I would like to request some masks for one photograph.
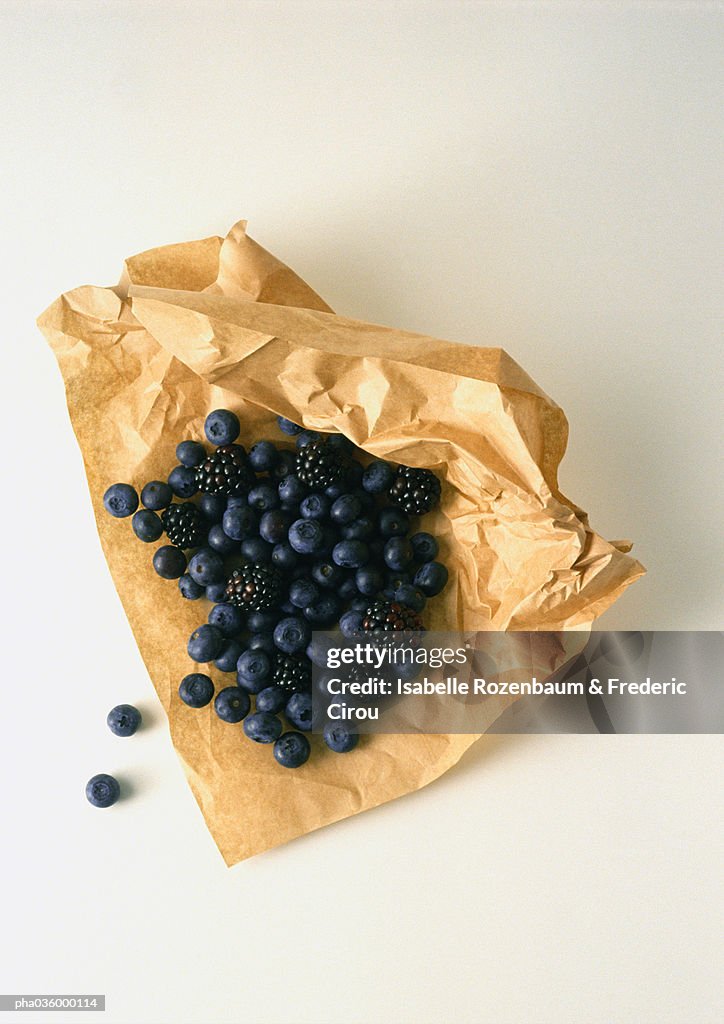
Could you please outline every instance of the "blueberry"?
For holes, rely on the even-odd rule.
[[[201,510],[206,519],[211,523],[215,524],[220,523],[227,506],[227,497],[224,495],[214,495],[205,493],[201,495],[199,505]]]
[[[354,575],[351,575],[340,584],[337,591],[339,598],[344,601],[350,601],[359,595],[359,594]]]
[[[118,799],[120,795],[120,787],[118,782],[113,776],[103,773],[94,776],[88,781],[85,791],[87,800],[95,807],[104,808],[112,806]]]
[[[439,562],[433,561],[422,565],[415,575],[413,582],[423,593],[429,597],[435,596],[443,590],[448,580],[448,571],[446,567]]]
[[[205,547],[194,554],[188,564],[188,572],[196,582],[205,587],[209,585],[223,581],[225,577],[224,563],[220,554]]]
[[[219,583],[211,584],[205,588],[205,595],[208,600],[213,603],[222,603],[225,601],[226,593],[226,582],[221,582]]]
[[[240,423],[238,418],[233,412],[223,409],[219,409],[210,413],[206,418],[204,425],[205,434],[209,442],[217,446],[229,445],[235,442],[240,433]]]
[[[369,559],[369,549],[364,542],[357,540],[344,540],[335,545],[332,554],[334,563],[344,568],[358,568],[365,564]]]
[[[221,524],[216,522],[210,529],[208,535],[208,546],[221,555],[228,555],[239,551],[239,543],[230,537],[225,533]]]
[[[305,736],[299,732],[289,731],[276,740],[273,750],[274,757],[280,766],[292,769],[302,766],[309,758],[311,750],[309,742]]]
[[[339,587],[345,577],[344,573],[340,567],[330,562],[317,562],[312,568],[311,573],[312,579],[322,587],[331,589]]]
[[[259,537],[251,537],[241,541],[241,552],[244,557],[249,563],[258,564],[268,564],[271,560],[273,545]]]
[[[262,440],[253,445],[249,452],[249,460],[254,470],[260,472],[271,471],[275,466],[277,459],[277,450],[274,444],[269,441]]]
[[[361,464],[353,460],[348,463],[348,465],[345,479],[348,491],[354,489],[360,486],[363,474],[363,468]]]
[[[289,598],[291,603],[294,607],[302,609],[307,606],[315,602],[319,596],[319,588],[311,579],[303,578],[293,582],[290,586],[289,591]]]
[[[174,494],[179,497],[187,499],[196,494],[198,490],[195,471],[192,469],[182,466],[176,466],[169,475],[168,482]]]
[[[295,437],[295,442],[297,449],[300,449],[311,443],[320,440],[321,436],[319,432],[312,430],[304,430]]]
[[[409,539],[412,547],[414,560],[420,563],[430,562],[435,559],[439,551],[439,546],[437,540],[430,534],[426,532],[420,532],[412,535]]]
[[[214,709],[218,717],[223,721],[229,723],[238,723],[248,715],[251,706],[248,694],[237,686],[231,686],[223,689],[218,693],[214,701]]]
[[[327,498],[332,502],[342,495],[346,491],[342,483],[334,483],[326,487],[324,493]]]
[[[351,494],[343,494],[333,502],[330,512],[330,518],[338,525],[343,526],[351,523],[361,515],[362,511],[362,506],[359,498]]]
[[[337,723],[329,723],[325,726],[323,734],[326,745],[333,751],[337,753],[345,753],[351,751],[357,746],[359,739],[359,735],[348,729],[345,725]]]
[[[291,725],[302,731],[310,731],[312,726],[312,713],[313,711],[311,694],[299,692],[292,695],[287,702],[285,710],[285,716]]]
[[[179,578],[178,583],[179,590],[183,598],[187,600],[196,600],[205,595],[205,588],[197,583],[187,572]]]
[[[152,511],[145,509],[141,509],[134,514],[132,520],[132,527],[135,534],[141,541],[148,543],[157,541],[161,536],[163,532],[163,526],[159,517]]]
[[[206,459],[206,451],[204,447],[199,441],[187,440],[179,443],[176,448],[176,457],[181,465],[188,468],[194,468],[200,465]]]
[[[404,571],[412,561],[413,555],[413,550],[409,541],[404,537],[391,537],[385,544],[383,556],[386,564],[390,569],[397,571]]]
[[[327,443],[329,447],[337,449],[346,455],[350,455],[355,450],[355,444],[343,434],[337,433],[327,435]]]
[[[388,573],[386,582],[387,584],[386,589],[390,590],[392,594],[403,585],[412,582],[412,578],[409,572],[401,571],[392,571]]]
[[[137,510],[139,502],[137,493],[131,485],[121,483],[117,483],[108,488],[104,494],[103,503],[107,512],[115,518],[124,518],[130,516]]]
[[[355,576],[355,585],[360,594],[370,597],[374,596],[384,588],[385,580],[382,571],[373,566],[366,565],[356,570]]]
[[[233,605],[225,603],[217,603],[210,611],[208,617],[208,623],[213,626],[226,638],[237,637],[243,629],[244,619],[243,613],[241,609]]]
[[[259,633],[268,632],[273,629],[279,618],[278,612],[272,609],[250,612],[247,618],[247,628],[252,633]]]
[[[254,742],[266,744],[275,742],[282,733],[282,724],[278,716],[265,712],[255,712],[246,719],[243,727],[245,735]]]
[[[284,504],[291,504],[298,505],[304,497],[306,493],[306,487],[295,475],[289,474],[280,481],[278,485],[278,492],[280,500]]]
[[[173,497],[173,493],[171,487],[166,483],[162,481],[151,481],[144,486],[141,492],[141,503],[148,509],[152,511],[161,511],[170,505]]]
[[[426,596],[419,588],[412,584],[408,583],[404,583],[392,593],[394,601],[405,605],[417,612],[422,612],[426,604]]]
[[[294,472],[296,465],[296,457],[293,451],[286,450],[281,450],[278,454],[277,462],[270,475],[275,480],[280,481]]]
[[[274,546],[272,553],[272,564],[284,572],[291,572],[297,565],[299,561],[298,555],[289,543],[284,542]]]
[[[278,489],[268,482],[262,482],[253,487],[249,492],[247,500],[249,506],[259,512],[265,512],[278,507],[280,503]]]
[[[300,504],[299,509],[301,516],[306,519],[318,520],[323,519],[328,515],[330,507],[330,502],[326,495],[314,493],[304,497]]]
[[[369,464],[363,473],[361,484],[365,491],[371,494],[381,494],[387,491],[391,487],[394,477],[394,470],[389,464],[381,460],[375,460]]]
[[[356,540],[366,540],[371,537],[374,531],[374,521],[368,516],[361,516],[352,522],[343,526],[341,531],[343,539]]]
[[[290,526],[288,536],[289,543],[295,551],[301,554],[309,555],[319,553],[325,545],[325,533],[319,521],[311,519],[298,519]]]
[[[136,707],[126,704],[121,704],[111,709],[107,716],[107,724],[110,730],[116,735],[122,737],[132,736],[137,730],[141,723],[142,718],[140,713]]]
[[[281,510],[275,509],[264,513],[261,517],[259,528],[259,533],[262,539],[272,544],[277,544],[287,539],[287,532],[292,521],[292,519],[288,513]]]
[[[290,616],[279,621],[275,627],[273,636],[275,645],[286,654],[295,654],[304,651],[311,637],[311,630],[308,623],[296,616]]]
[[[227,497],[226,508],[234,508],[245,507],[248,503],[248,496],[246,497],[242,495],[231,495]]]
[[[362,596],[353,599],[350,604],[350,610],[365,613],[370,603],[369,598]]]
[[[403,536],[409,531],[409,520],[407,515],[399,509],[392,507],[386,507],[381,510],[378,520],[378,526],[380,534],[386,538],[397,536]]]
[[[280,430],[285,434],[289,436],[295,436],[302,432],[303,428],[292,421],[279,415],[276,420]]]
[[[283,710],[289,696],[286,690],[280,686],[275,685],[263,688],[256,696],[256,702],[255,706],[257,711],[275,714]]]
[[[362,622],[364,618],[364,612],[352,610],[350,609],[342,615],[339,621],[340,629],[344,637],[349,639],[361,631]]]
[[[229,507],[222,517],[222,527],[227,536],[237,541],[242,541],[252,536],[257,531],[257,518],[253,509],[247,506],[243,507]]]
[[[236,672],[238,661],[244,649],[238,641],[231,639],[225,641],[220,653],[214,661],[214,665],[219,671],[227,673]]]
[[[274,644],[273,637],[270,633],[252,633],[249,638],[247,645],[249,650],[260,650],[265,652],[270,655],[275,653],[276,649]]]
[[[312,638],[306,650],[306,655],[311,662],[318,667],[326,667],[329,648],[332,642],[330,638],[317,633]]]
[[[239,658],[237,664],[237,675],[238,685],[248,692],[255,694],[259,692],[267,686],[272,674],[272,661],[269,655],[262,649],[247,649]]]
[[[182,701],[190,707],[199,709],[209,704],[214,694],[214,686],[210,676],[200,673],[191,673],[184,677],[179,687],[179,695]]]
[[[311,605],[306,607],[303,611],[304,616],[313,628],[327,628],[333,625],[337,621],[337,617],[339,613],[339,601],[334,593],[328,591],[321,596],[318,601]]]
[[[196,629],[190,636],[187,647],[189,656],[193,661],[205,663],[213,661],[220,654],[224,639],[220,631],[213,626],[205,624]]]
[[[187,560],[183,551],[177,547],[172,545],[165,545],[158,548],[154,554],[153,559],[153,567],[157,574],[163,578],[168,579],[177,579],[183,575],[187,566]]]

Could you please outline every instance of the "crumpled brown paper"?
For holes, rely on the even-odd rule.
[[[204,616],[198,604],[181,600],[175,584],[158,578],[151,570],[151,549],[133,539],[128,521],[112,520],[102,509],[102,494],[111,483],[164,479],[175,462],[174,449],[181,438],[202,438],[206,412],[221,405],[241,413],[244,444],[262,435],[279,439],[273,420],[279,413],[316,430],[341,431],[372,455],[432,468],[445,480],[442,509],[425,519],[425,527],[439,537],[452,579],[443,595],[430,604],[426,624],[432,629],[560,629],[586,626],[644,571],[621,544],[607,542],[590,530],[585,514],[559,492],[555,476],[568,439],[565,415],[503,350],[470,347],[337,316],[296,274],[249,238],[242,220],[225,237],[162,247],[128,259],[118,288],[81,287],[59,297],[37,321],[55,352],[64,378],[70,415],[82,451],[103,548],[118,591],[155,688],[167,712],[172,738],[209,828],[228,865],[307,832],[422,787],[444,773],[478,737],[457,735],[380,735],[368,738],[352,755],[335,756],[314,750],[310,762],[297,772],[279,769],[266,749],[247,742],[208,708],[192,712],[177,697],[178,682],[192,667],[186,653],[186,639]],[[497,702],[491,705],[491,722],[504,708]]]

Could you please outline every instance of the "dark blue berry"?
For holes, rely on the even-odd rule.
[[[179,687],[179,695],[182,701],[190,707],[197,709],[201,708],[209,704],[214,694],[214,685],[209,676],[201,673],[191,673],[184,677]]]
[[[307,658],[315,665],[319,667],[325,667],[327,663],[328,652],[331,642],[329,638],[317,633],[312,638],[306,650]]]
[[[342,601],[349,601],[355,598],[359,593],[355,579],[355,575],[351,575],[341,583],[337,591],[338,595]]]
[[[439,562],[433,561],[422,565],[415,575],[413,581],[414,585],[420,589],[426,596],[431,597],[435,596],[443,590],[448,580],[448,571],[446,567]]]
[[[297,565],[299,561],[298,555],[289,543],[284,542],[274,546],[272,553],[272,564],[284,572],[291,572]]]
[[[275,685],[263,688],[256,696],[256,702],[255,706],[257,711],[276,714],[283,710],[286,704],[289,695],[283,687]]]
[[[220,554],[205,547],[194,554],[188,564],[188,572],[197,583],[205,587],[222,581],[225,577],[224,562]]]
[[[363,541],[355,540],[343,540],[334,546],[332,553],[332,558],[335,564],[344,568],[358,568],[368,562],[370,554],[368,546]]]
[[[393,482],[394,476],[394,470],[389,464],[381,460],[375,460],[369,464],[363,473],[361,484],[365,491],[371,494],[381,494],[387,491]]]
[[[256,712],[246,719],[243,727],[245,735],[254,742],[266,744],[275,742],[282,733],[282,724],[278,716],[265,712]]]
[[[189,657],[196,662],[204,663],[213,661],[219,654],[224,642],[224,638],[218,629],[205,623],[196,629],[190,636],[187,647]]]
[[[304,430],[296,436],[295,441],[297,449],[300,449],[312,443],[320,440],[321,436],[319,432],[312,430]]]
[[[250,613],[247,618],[247,627],[250,632],[255,633],[260,633],[267,632],[273,629],[279,618],[278,612],[272,609],[267,610],[257,610]]]
[[[343,434],[338,433],[335,433],[327,435],[327,443],[330,447],[335,448],[347,455],[349,455],[355,450],[355,444]]]
[[[240,541],[247,539],[255,533],[257,528],[257,518],[253,509],[247,506],[239,506],[226,509],[222,519],[222,525],[224,533],[233,540]]]
[[[330,512],[330,517],[337,525],[342,526],[352,523],[362,514],[362,505],[358,497],[352,494],[343,494],[333,502]]]
[[[205,595],[205,588],[197,583],[187,572],[179,578],[178,583],[179,590],[183,598],[187,600],[196,600]]]
[[[328,723],[324,728],[323,734],[325,743],[331,750],[337,753],[344,753],[349,752],[357,746],[359,739],[359,735],[340,723]]]
[[[273,545],[287,540],[287,532],[292,521],[291,517],[288,513],[278,509],[274,509],[264,513],[261,517],[259,528],[259,534],[264,540]]]
[[[208,623],[213,626],[226,638],[235,637],[239,635],[243,629],[244,617],[242,610],[238,607],[227,603],[217,603],[210,611],[208,617]]]
[[[332,502],[341,496],[345,491],[345,486],[341,483],[332,483],[325,488],[324,493],[327,498]]]
[[[275,627],[273,636],[275,645],[283,652],[289,654],[296,654],[304,651],[311,637],[311,630],[309,624],[299,617],[292,616],[279,620]]]
[[[157,574],[163,578],[168,579],[177,579],[183,575],[187,566],[187,560],[183,551],[179,548],[173,545],[164,545],[157,549],[153,557],[153,567]]]
[[[285,450],[281,450],[278,454],[277,462],[271,473],[271,477],[275,480],[280,481],[295,471],[296,463],[296,457],[293,451]]]
[[[439,546],[437,540],[430,534],[426,532],[420,532],[413,535],[409,538],[412,548],[415,561],[422,563],[426,563],[434,560],[439,552]]]
[[[363,468],[361,464],[353,460],[348,463],[348,465],[345,476],[346,483],[348,491],[354,489],[360,486],[363,474]]]
[[[100,808],[104,808],[112,806],[118,799],[120,795],[120,787],[118,782],[113,776],[103,773],[94,776],[88,781],[85,791],[87,800],[94,806]]]
[[[292,421],[282,416],[278,416],[277,421],[280,430],[285,434],[289,436],[295,436],[302,432],[303,428]]]
[[[406,535],[409,530],[409,518],[402,510],[392,507],[388,507],[381,510],[378,520],[378,526],[380,534],[386,538]]]
[[[279,765],[286,768],[295,769],[302,766],[309,758],[311,750],[309,742],[302,733],[290,731],[283,734],[274,744],[273,753],[275,758]]]
[[[289,527],[288,538],[289,542],[293,549],[301,554],[309,555],[319,553],[325,545],[325,533],[319,521],[311,519],[298,519]]]
[[[339,621],[340,630],[345,638],[350,638],[360,633],[364,612],[350,609],[342,615]]]
[[[353,599],[350,604],[350,610],[357,611],[365,613],[369,605],[369,597],[361,596]]]
[[[206,459],[206,451],[203,445],[199,442],[191,440],[179,442],[176,449],[176,457],[181,465],[188,468],[194,468],[200,465]]]
[[[313,711],[311,694],[299,692],[292,695],[287,702],[285,710],[285,716],[291,725],[302,731],[310,731],[312,727],[312,715]]]
[[[116,735],[122,737],[128,737],[134,734],[140,725],[142,720],[141,715],[137,708],[131,705],[125,704],[121,704],[111,709],[107,716],[107,724],[110,730]]]
[[[311,573],[312,579],[322,587],[330,589],[339,587],[346,576],[340,567],[330,562],[324,561],[315,564],[312,568]]]
[[[220,523],[227,506],[227,499],[226,495],[218,494],[202,494],[200,499],[199,506],[204,516],[208,522],[215,524]]]
[[[271,471],[275,466],[277,459],[277,450],[275,445],[269,441],[262,440],[253,445],[249,452],[249,460],[255,471],[260,472]]]
[[[248,503],[248,496],[240,495],[230,495],[226,500],[226,504],[225,508],[235,508],[246,507]]]
[[[262,650],[269,654],[273,654],[276,649],[272,635],[268,633],[254,633],[248,639],[248,650]]]
[[[426,596],[419,588],[412,584],[408,583],[404,583],[393,592],[392,599],[396,602],[406,605],[418,613],[423,611],[426,604]]]
[[[104,494],[103,503],[107,512],[115,518],[124,518],[132,515],[138,509],[139,499],[137,493],[131,485],[121,483],[117,483],[108,488]]]
[[[240,435],[240,423],[238,418],[232,411],[220,409],[212,412],[207,416],[204,425],[205,434],[209,442],[217,446],[223,446],[233,444]]]
[[[225,533],[221,524],[216,522],[210,529],[208,535],[208,546],[221,555],[228,555],[239,551],[239,543],[230,537]]]
[[[160,511],[171,505],[173,494],[171,487],[166,483],[162,481],[151,481],[144,486],[141,492],[141,503],[148,509],[152,511]]]
[[[231,639],[225,641],[220,653],[214,661],[215,667],[222,672],[228,673],[237,671],[237,663],[244,649],[238,641]]]
[[[225,581],[220,583],[212,584],[206,587],[205,593],[206,599],[215,604],[224,602],[226,594],[226,585]]]
[[[302,609],[307,606],[315,602],[319,596],[319,588],[311,579],[304,578],[295,581],[290,585],[289,592],[289,598],[291,603],[294,607]]]
[[[305,496],[300,504],[299,509],[301,516],[306,519],[318,520],[323,519],[328,515],[330,508],[330,502],[326,495],[315,493]]]
[[[413,556],[413,550],[409,541],[404,537],[391,537],[385,544],[383,555],[386,565],[391,569],[395,571],[403,571],[408,567],[412,560]]]
[[[327,628],[333,625],[337,621],[337,617],[339,613],[339,601],[334,593],[327,591],[321,595],[318,601],[311,605],[306,607],[303,611],[304,616],[313,628]]]
[[[241,553],[248,562],[252,564],[269,564],[271,560],[273,545],[264,540],[260,537],[251,537],[241,541]]]
[[[284,505],[298,505],[306,494],[306,488],[296,475],[290,474],[280,481],[278,485],[278,492],[280,500]]]
[[[248,692],[254,694],[258,693],[267,686],[272,674],[272,658],[262,649],[247,649],[239,658],[237,664],[237,677],[239,686]]]
[[[135,534],[140,540],[147,543],[154,542],[160,538],[163,532],[163,525],[159,517],[152,511],[145,509],[141,509],[134,514],[132,520],[132,527]]]
[[[361,516],[353,522],[342,527],[341,531],[343,539],[356,540],[366,540],[371,537],[374,531],[374,521],[368,516]]]
[[[355,585],[360,594],[370,597],[374,596],[384,588],[385,580],[382,571],[373,566],[364,566],[356,570],[355,577]]]
[[[237,686],[231,686],[221,690],[217,695],[214,702],[214,709],[217,715],[222,721],[233,724],[242,721],[248,714],[250,710],[250,700],[248,694]]]
[[[174,494],[180,498],[187,499],[191,497],[197,493],[198,489],[195,470],[182,466],[177,466],[171,472],[168,478],[168,482]]]
[[[261,513],[277,508],[280,503],[278,489],[268,482],[263,482],[258,484],[249,491],[247,500],[250,507]]]

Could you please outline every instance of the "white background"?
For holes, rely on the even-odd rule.
[[[192,1022],[420,1024],[700,1024],[722,1020],[718,988],[721,742],[715,737],[495,737],[482,741],[448,776],[424,791],[226,870],[184,780],[101,554],[57,368],[33,320],[58,293],[83,283],[113,284],[123,257],[152,246],[217,233],[246,216],[251,234],[305,277],[341,313],[476,344],[503,345],[564,408],[572,427],[561,483],[605,537],[631,537],[649,571],[600,622],[612,628],[721,628],[721,372],[718,311],[718,69],[723,13],[718,4],[194,3],[15,3],[1,2],[3,108],[3,655],[1,992],[106,992],[108,1022]],[[103,770],[116,772],[134,796],[108,813],[91,809],[82,796],[86,778]],[[134,740],[116,740],[103,725],[106,711],[119,700],[138,703],[148,724]]]

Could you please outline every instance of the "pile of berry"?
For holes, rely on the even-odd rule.
[[[305,734],[312,725],[311,677],[312,631],[340,628],[345,637],[380,631],[424,629],[420,615],[428,598],[437,595],[447,583],[448,571],[436,558],[439,544],[428,532],[411,533],[411,517],[424,515],[440,501],[440,482],[431,471],[373,461],[365,467],[354,457],[355,447],[343,435],[315,433],[279,417],[280,430],[295,441],[296,449],[280,448],[267,439],[256,442],[248,453],[237,441],[240,433],[239,417],[227,410],[215,410],[205,419],[205,435],[214,448],[210,453],[197,441],[182,441],[175,450],[179,461],[167,480],[145,484],[139,497],[130,484],[113,484],[104,495],[105,509],[116,518],[130,517],[137,538],[149,544],[167,536],[152,558],[155,571],[164,579],[177,579],[181,595],[188,600],[206,599],[213,604],[206,621],[190,635],[188,654],[197,663],[212,663],[222,673],[236,673],[236,683],[217,692],[213,707],[223,721],[242,724],[246,736],[258,743],[274,743],[274,757],[283,767],[298,767],[308,759],[311,747]],[[210,676],[194,672],[183,679],[178,693],[191,708],[205,707],[215,695]],[[340,724],[326,727],[323,738],[331,751],[348,752],[359,737]],[[281,712],[294,730],[283,732]]]

